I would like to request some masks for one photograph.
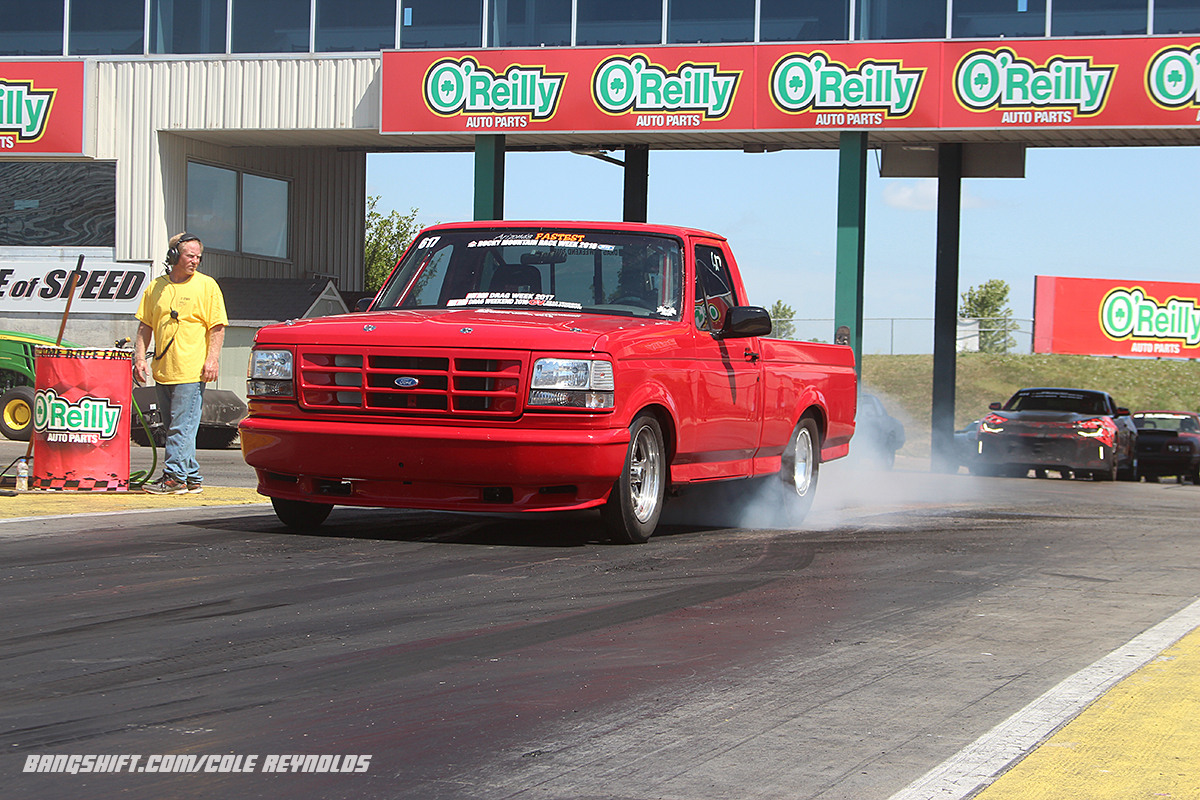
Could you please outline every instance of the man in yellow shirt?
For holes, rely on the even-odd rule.
[[[203,243],[193,234],[181,233],[171,238],[166,259],[167,273],[153,281],[143,294],[137,316],[140,323],[135,340],[135,374],[144,383],[153,375],[156,386],[159,413],[168,430],[163,471],[160,481],[144,484],[144,491],[155,494],[197,493],[202,491],[202,478],[196,458],[196,438],[200,423],[205,382],[216,380],[219,372],[219,357],[228,320],[221,290],[214,279],[197,271],[203,256]]]

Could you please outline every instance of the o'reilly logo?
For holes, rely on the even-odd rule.
[[[15,132],[17,142],[31,142],[40,139],[46,131],[52,105],[57,89],[35,90],[31,81],[7,81],[0,78],[0,132]]]
[[[598,107],[613,115],[627,112],[698,111],[707,119],[723,118],[731,108],[741,74],[737,71],[720,71],[718,65],[685,63],[673,72],[651,63],[643,56],[637,55],[632,57],[616,56],[608,58],[597,67],[593,77],[593,98]]]
[[[54,389],[36,391],[34,401],[34,430],[46,435],[48,441],[87,442],[96,443],[100,440],[109,440],[116,436],[122,411],[120,405],[112,405],[107,398],[83,397],[76,404],[61,398]]]
[[[1116,66],[1095,66],[1090,58],[1054,57],[1041,67],[1016,55],[1012,50],[1006,48],[995,51],[975,51],[960,61],[956,71],[954,87],[958,100],[969,109],[980,111],[996,108],[1009,109],[1070,108],[1080,115],[1092,115],[1102,110],[1108,97]]]
[[[1158,53],[1148,66],[1147,75],[1147,88],[1150,95],[1160,105],[1174,109],[1192,105],[1200,105],[1200,45],[1196,45],[1189,50],[1179,47],[1168,48]]]
[[[550,119],[556,112],[566,74],[548,74],[543,66],[510,66],[502,75],[480,65],[474,58],[466,57],[460,59],[442,59],[432,65],[426,73],[424,88],[426,102],[435,113],[446,116],[464,113],[528,113],[534,120]]]
[[[903,117],[911,112],[918,96],[925,69],[904,69],[899,61],[863,61],[855,70],[831,61],[825,53],[809,54],[792,54],[780,60],[773,69],[770,84],[772,99],[782,109],[789,112],[813,110],[881,110],[891,117]]]
[[[1110,291],[1102,303],[1100,317],[1101,326],[1106,335],[1113,339],[1136,338],[1181,340],[1191,347],[1200,344],[1200,307],[1195,300],[1173,298],[1163,305],[1149,297],[1139,288],[1119,288]]]

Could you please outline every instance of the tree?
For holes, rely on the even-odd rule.
[[[795,313],[791,306],[778,299],[769,310],[773,328],[771,335],[776,338],[793,339],[795,335],[795,328],[794,321]]]
[[[368,196],[365,224],[364,255],[364,268],[366,291],[376,292],[380,288],[403,253],[412,241],[419,229],[416,220],[418,209],[412,208],[406,216],[393,209],[387,217],[375,209],[381,196]]]
[[[1011,333],[1018,328],[1012,317],[1011,309],[1007,306],[1010,288],[1006,281],[996,279],[992,279],[977,287],[972,287],[962,294],[959,312],[959,317],[980,320],[979,352],[996,353],[1006,353],[1017,344]]]

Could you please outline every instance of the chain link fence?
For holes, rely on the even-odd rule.
[[[863,353],[871,355],[928,354],[933,353],[933,338],[934,322],[933,318],[892,317],[863,319]],[[1018,354],[1032,352],[1033,336],[1033,319],[1002,318],[960,319],[958,326],[958,351],[965,352],[988,350],[990,340],[1003,340],[1006,332],[1011,344],[1006,350],[994,350]],[[833,319],[792,318],[775,321],[777,330],[791,323],[791,334],[785,337],[795,340],[833,342]]]

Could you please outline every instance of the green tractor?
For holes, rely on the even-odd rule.
[[[30,439],[33,428],[34,383],[35,379],[34,348],[39,345],[55,346],[55,340],[46,337],[0,330],[0,414],[0,431],[9,439],[23,441]],[[74,346],[64,342],[62,346]]]

